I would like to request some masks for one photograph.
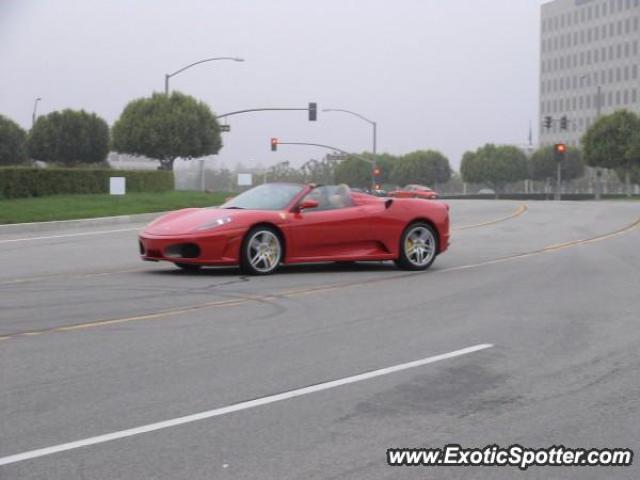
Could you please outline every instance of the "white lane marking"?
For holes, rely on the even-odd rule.
[[[49,447],[38,449],[0,458],[0,466],[19,462],[44,456],[141,434],[168,428],[257,407],[306,395],[406,370],[492,348],[493,344],[480,344],[447,353],[360,374],[293,390],[286,392],[239,403],[199,413],[150,424],[134,428],[97,436]]]
[[[135,231],[139,231],[143,227],[137,227],[135,228],[119,229],[100,231],[88,232],[84,232],[69,234],[54,235],[48,236],[19,238],[15,239],[0,240],[0,244],[2,243],[23,242],[27,241],[40,240],[53,239],[74,237],[95,235],[115,233],[124,232]]]

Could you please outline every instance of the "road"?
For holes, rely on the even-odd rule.
[[[291,266],[270,277],[242,277],[236,269],[209,269],[196,274],[182,272],[167,264],[140,263],[137,255],[136,224],[0,235],[0,479],[301,479],[640,478],[639,467],[534,467],[523,473],[513,467],[387,467],[386,452],[389,447],[441,447],[452,442],[468,447],[520,444],[529,447],[625,447],[640,451],[640,323],[640,202],[567,202],[451,201],[453,225],[452,247],[426,273],[406,273],[389,264]],[[437,357],[478,345],[477,351]],[[203,412],[203,416],[162,423]]]

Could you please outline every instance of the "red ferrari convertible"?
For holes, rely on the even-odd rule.
[[[239,265],[245,273],[257,275],[271,274],[282,264],[311,262],[374,261],[394,260],[399,267],[410,270],[425,270],[432,264],[436,256],[447,249],[449,241],[449,207],[444,203],[423,201],[410,198],[381,198],[363,193],[351,192],[347,185],[323,186],[275,183],[258,186],[243,193],[216,208],[190,208],[169,213],[157,219],[146,227],[139,236],[140,255],[146,261],[168,261],[185,270],[196,270],[203,266]]]
[[[398,198],[413,198],[432,199],[436,199],[439,197],[438,193],[434,191],[428,187],[420,185],[408,185],[401,189],[389,193],[390,196]]]

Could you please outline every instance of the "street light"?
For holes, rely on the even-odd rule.
[[[41,97],[37,97],[34,102],[34,104],[32,116],[32,129],[34,125],[36,120],[37,113],[37,107],[38,103],[43,99]]]
[[[213,61],[222,60],[228,60],[238,62],[244,62],[244,59],[237,57],[215,57],[211,58],[203,59],[181,68],[174,72],[169,74],[165,74],[165,95],[169,95],[169,79],[174,76],[190,68],[199,64]]]
[[[377,123],[356,112],[344,109],[330,109],[323,109],[322,112],[341,112],[351,114],[372,125],[373,133],[373,158],[372,181],[372,185],[375,189],[375,175],[374,177],[373,172],[377,167]]]

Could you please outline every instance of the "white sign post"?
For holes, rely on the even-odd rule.
[[[126,177],[110,177],[109,193],[112,195],[125,195],[126,191]]]
[[[239,174],[237,180],[238,186],[252,186],[252,174],[243,173]]]

